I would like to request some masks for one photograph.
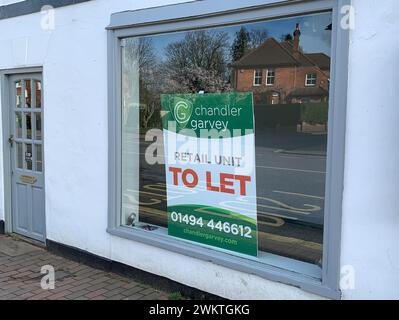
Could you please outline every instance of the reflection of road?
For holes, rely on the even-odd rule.
[[[317,136],[298,134],[292,131],[280,133],[268,132],[256,135],[256,163],[258,206],[259,214],[264,213],[268,215],[290,219],[297,222],[308,223],[321,226],[323,222],[325,179],[325,145],[326,136]],[[165,174],[163,165],[147,165],[144,156],[149,142],[142,142],[140,146],[140,172],[141,184],[163,182],[165,181]]]
[[[297,133],[295,128],[282,129],[278,130],[261,128],[256,131],[256,146],[257,192],[258,196],[274,200],[281,203],[270,211],[275,214],[284,214],[288,219],[322,226],[323,222],[326,159],[326,135],[317,135]],[[258,202],[258,207],[262,208],[263,200]]]
[[[258,211],[266,211],[271,214],[280,215],[290,219],[321,225],[323,224],[324,189],[325,177],[325,173],[324,168],[325,158],[306,155],[286,155],[281,153],[277,153],[275,149],[261,148],[257,148],[256,165],[257,179]]]
[[[302,149],[294,148],[302,143],[291,145],[272,139],[272,134],[267,134],[268,139],[257,140],[256,156],[259,235],[259,244],[260,250],[274,253],[314,263],[320,261],[322,250],[322,233],[324,198],[325,170],[325,157],[319,148],[324,142],[325,137],[314,137],[304,136],[304,140],[308,139],[312,143],[302,144]],[[140,146],[140,213],[141,221],[167,227],[166,205],[165,170],[163,165],[150,165],[146,162],[144,157],[148,142],[142,142]],[[297,133],[289,133],[285,141],[291,142],[298,138]],[[134,190],[129,190],[130,196],[138,192]],[[305,147],[314,144],[310,149]],[[295,135],[293,139],[288,136]]]

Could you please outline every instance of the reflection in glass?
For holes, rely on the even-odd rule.
[[[17,168],[22,169],[23,169],[23,144],[19,142],[17,142],[16,145],[16,164]]]
[[[275,80],[275,70],[273,69],[268,69],[267,72],[266,85],[272,86],[273,84],[274,86]]]
[[[25,118],[26,132],[26,138],[28,139],[32,139],[32,122],[31,113],[27,112],[24,113]]]
[[[16,127],[15,129],[16,133],[16,137],[18,138],[22,138],[22,124],[23,126],[22,117],[22,113],[20,112],[16,112],[15,115]]]
[[[42,172],[43,168],[42,157],[42,145],[38,144],[35,145],[36,155],[36,171],[41,172]]]
[[[37,108],[41,108],[42,94],[42,90],[41,81],[37,80],[35,80],[35,86],[34,84],[35,90],[35,98],[36,96],[35,107]]]
[[[16,82],[15,86],[16,92],[16,106],[17,108],[21,108],[22,91],[21,82],[21,81],[17,81],[19,82]]]
[[[122,140],[122,223],[128,226],[153,225],[160,229],[167,227],[165,169],[163,164],[148,162],[145,155],[149,144],[144,138],[152,129],[161,129],[160,95],[164,93],[193,93],[252,92],[254,97],[258,223],[259,234],[258,239],[260,257],[266,252],[320,265],[322,259],[324,214],[330,69],[331,32],[328,27],[332,21],[331,13],[317,14],[262,22],[179,33],[124,39],[122,69],[123,73]],[[162,146],[162,136],[153,140]]]
[[[25,144],[25,155],[26,169],[28,170],[32,170],[33,163],[32,162],[33,153],[32,152],[32,144]]]
[[[25,108],[31,108],[32,102],[32,95],[31,84],[31,80],[25,80]]]
[[[35,137],[33,137],[37,140],[41,140],[42,138],[42,126],[41,117],[41,113],[36,113],[34,114],[35,118]]]

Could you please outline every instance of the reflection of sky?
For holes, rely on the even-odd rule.
[[[331,22],[332,18],[330,13],[325,13],[323,14],[319,14],[282,19],[264,22],[246,24],[244,25],[248,31],[257,29],[262,30],[267,30],[269,37],[273,37],[280,41],[282,35],[288,34],[292,35],[295,29],[296,23],[300,23],[301,33],[300,45],[305,53],[311,53],[322,52],[330,56],[331,48],[331,31],[324,30]],[[185,32],[179,32],[170,34],[151,37],[156,52],[159,57],[164,57],[166,47],[169,43],[182,40],[185,36]],[[215,28],[213,30],[223,31],[229,34],[230,47],[234,40],[236,33],[241,27],[241,25],[234,26]]]

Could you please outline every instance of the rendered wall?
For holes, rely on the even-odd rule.
[[[399,113],[398,103],[399,63],[399,1],[393,0],[374,1],[370,0],[354,0],[353,4],[356,10],[355,30],[351,31],[347,125],[345,179],[344,191],[341,265],[352,265],[355,272],[355,289],[344,291],[342,296],[346,299],[378,298],[399,298],[399,252],[398,248],[399,238],[399,165],[398,131]],[[378,80],[370,74],[375,72],[384,76]]]

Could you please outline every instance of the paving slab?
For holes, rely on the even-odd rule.
[[[15,237],[4,236],[0,235],[0,300],[104,300],[108,299],[117,300],[127,299],[132,300],[144,299],[159,300],[168,299],[170,293],[161,291],[141,283],[136,279],[118,274],[104,271],[87,266],[53,254],[43,248],[33,245]],[[49,265],[54,268],[54,289],[44,290],[41,285],[44,276],[41,272],[42,266]]]

